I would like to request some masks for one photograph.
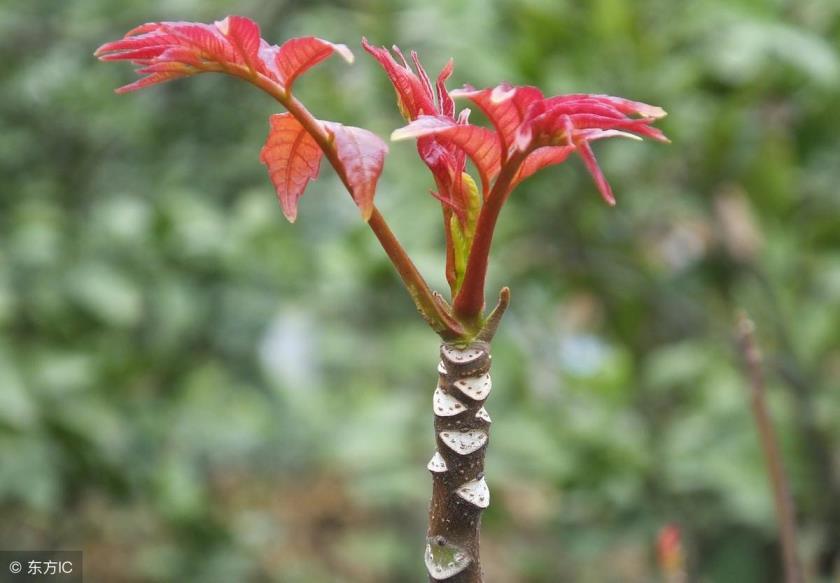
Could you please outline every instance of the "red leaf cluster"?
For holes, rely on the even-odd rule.
[[[642,103],[605,95],[574,94],[545,98],[539,89],[529,86],[513,86],[502,84],[496,87],[477,90],[469,88],[451,93],[452,97],[466,97],[480,108],[495,128],[494,132],[475,126],[460,128],[456,132],[462,138],[458,144],[473,160],[481,173],[486,194],[491,179],[516,151],[527,154],[511,184],[511,188],[544,167],[565,161],[572,152],[577,152],[592,175],[603,198],[611,205],[616,203],[612,191],[598,165],[589,143],[596,140],[611,137],[641,138],[646,137],[660,141],[668,141],[664,134],[650,124],[666,114],[661,108]],[[391,139],[415,137],[441,136],[451,141],[456,131],[438,116],[420,115],[407,126],[394,132]],[[468,140],[465,136],[474,136],[475,140]]]
[[[145,76],[135,82],[117,89],[120,94],[158,83],[203,72],[222,72],[243,78],[266,88],[284,104],[288,104],[293,83],[301,74],[335,53],[352,63],[354,57],[347,47],[314,37],[293,38],[279,46],[270,44],[261,37],[259,26],[249,18],[231,16],[211,24],[184,22],[162,22],[145,24],[130,31],[122,39],[102,45],[95,53],[102,61],[129,61],[139,66],[138,73]],[[388,145],[368,131],[332,122],[313,120],[307,128],[293,114],[285,113],[271,116],[269,134],[260,156],[275,187],[284,214],[291,222],[296,219],[298,202],[310,180],[317,178],[324,147],[330,148],[337,163],[336,168],[366,220],[372,213],[375,187],[383,166]]]
[[[144,24],[128,32],[122,39],[104,44],[94,54],[104,61],[129,61],[139,66],[138,73],[145,76],[137,81],[117,89],[117,93],[124,93],[162,82],[203,72],[223,72],[247,78],[262,76],[282,86],[288,91],[296,77],[336,52],[349,62],[353,62],[353,55],[345,45],[334,44],[315,37],[292,38],[279,47],[262,39],[259,26],[252,20],[239,16],[229,16],[212,24],[185,22],[161,22]]]
[[[414,70],[398,47],[394,46],[393,51],[397,58],[385,48],[372,45],[364,38],[361,46],[382,65],[395,90],[399,109],[407,121],[420,120],[410,126],[411,136],[417,138],[418,153],[433,174],[438,191],[434,194],[443,204],[447,214],[454,211],[461,219],[467,206],[466,195],[461,179],[466,166],[466,156],[470,156],[478,168],[485,186],[498,171],[499,153],[493,140],[487,140],[489,130],[468,124],[468,109],[456,118],[454,102],[445,86],[446,80],[452,75],[453,65],[451,59],[442,69],[433,85],[416,53],[412,50],[410,54]]]
[[[102,61],[128,61],[137,65],[141,78],[116,90],[121,93],[204,72],[219,72],[245,79],[275,97],[289,112],[271,116],[269,134],[260,153],[288,221],[296,221],[299,201],[310,181],[317,178],[323,156],[327,158],[391,258],[425,316],[447,338],[462,335],[461,323],[479,324],[484,304],[484,285],[493,233],[501,208],[516,185],[543,168],[564,162],[573,152],[579,154],[606,202],[615,204],[613,193],[594,156],[590,142],[611,137],[668,141],[652,123],[666,115],[660,107],[607,95],[571,94],[546,98],[537,87],[503,85],[477,90],[470,87],[450,93],[445,86],[454,69],[450,59],[433,82],[413,50],[408,60],[396,45],[392,50],[362,41],[362,47],[380,63],[395,89],[398,107],[409,124],[393,132],[392,139],[416,138],[418,153],[432,173],[438,191],[432,194],[442,202],[447,254],[446,275],[454,296],[451,308],[431,291],[372,204],[388,148],[381,139],[364,129],[316,119],[292,94],[292,86],[301,74],[336,53],[351,63],[354,57],[347,47],[314,37],[293,38],[278,46],[263,40],[258,24],[242,16],[229,16],[215,23],[169,22],[148,23],[131,30],[121,39],[102,45],[95,53]],[[486,116],[493,128],[469,124],[469,108],[456,113],[453,97],[469,98]],[[474,165],[481,180],[481,193],[466,170],[468,158]]]

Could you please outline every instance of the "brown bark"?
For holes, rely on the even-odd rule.
[[[435,424],[437,452],[428,465],[433,477],[433,493],[430,507],[425,560],[431,581],[445,581],[449,583],[481,583],[482,577],[479,548],[479,535],[482,511],[489,505],[489,491],[484,480],[484,463],[490,427],[490,418],[483,406],[491,388],[489,372],[491,361],[489,343],[475,342],[463,348],[445,344],[441,346],[441,362],[439,366],[439,380],[434,399]]]
[[[750,383],[750,404],[767,466],[778,521],[783,563],[786,583],[802,583],[803,579],[802,570],[797,551],[797,530],[794,504],[776,435],[766,402],[766,392],[760,352],[754,337],[754,325],[744,312],[738,314],[737,331],[739,345],[745,364]]]

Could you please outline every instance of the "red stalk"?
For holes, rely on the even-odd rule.
[[[522,163],[529,153],[516,151],[507,161],[502,168],[486,200],[482,206],[477,222],[475,234],[469,256],[462,286],[453,303],[454,313],[458,320],[466,324],[473,330],[480,329],[482,313],[485,305],[484,293],[489,257],[493,235],[500,212],[510,193],[512,185]]]

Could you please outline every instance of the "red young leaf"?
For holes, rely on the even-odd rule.
[[[370,217],[373,210],[373,200],[375,193],[376,185],[383,168],[385,156],[388,151],[388,146],[377,136],[371,132],[357,127],[347,126],[333,122],[321,122],[332,136],[339,160],[342,164],[346,180],[346,184],[356,204],[361,210],[363,218],[367,221]]]
[[[615,205],[616,201],[611,188],[599,166],[592,150],[587,141],[583,141],[578,144],[578,152],[584,162],[585,166],[592,176],[604,200],[611,206]]]
[[[391,51],[381,47],[374,47],[363,38],[363,46],[382,66],[396,91],[399,109],[406,121],[413,121],[423,116],[440,116],[449,126],[456,123],[466,125],[466,109],[456,121],[454,103],[444,84],[454,71],[451,58],[440,72],[434,85],[425,70],[416,52],[410,51],[414,71],[398,47],[394,46]],[[463,148],[449,136],[435,133],[418,136],[417,145],[418,153],[433,175],[438,191],[432,194],[444,204],[444,215],[454,210],[464,220],[467,205],[462,185],[462,176],[465,169],[466,156]],[[493,175],[498,171],[497,163],[489,170]],[[490,177],[485,175],[485,185]]]
[[[535,87],[527,86],[518,86],[514,87],[507,84],[501,84],[493,89],[452,91],[452,96],[457,97],[466,97],[473,101],[484,113],[497,130],[501,144],[503,160],[507,159],[510,147],[515,143],[518,129],[524,120],[531,105],[542,100],[543,96],[542,92]]]
[[[191,48],[201,60],[230,65],[244,65],[244,60],[237,50],[231,45],[230,41],[220,28],[221,22],[210,24],[183,22],[163,22],[160,29],[179,41],[178,45],[185,48]]]
[[[669,141],[662,132],[651,125],[656,119],[664,116],[665,112],[660,108],[642,103],[604,95],[573,94],[532,101],[523,120],[516,131],[516,144],[523,151],[536,148],[526,159],[513,182],[519,182],[545,166],[563,162],[572,151],[577,150],[595,181],[603,198],[611,205],[615,204],[613,193],[598,164],[589,142],[610,137],[624,137],[639,140],[644,136],[660,141]]]
[[[419,55],[413,49],[410,53],[411,57],[418,75],[420,77],[424,91],[428,99],[434,101],[434,94],[432,88],[431,81],[428,75],[419,59]],[[395,46],[394,49],[400,56],[405,63],[405,59],[400,51],[399,47]]]
[[[654,121],[650,118],[635,119],[629,118],[620,119],[585,113],[573,114],[569,116],[575,128],[579,128],[609,130],[626,130],[661,141],[669,142],[659,129],[653,128],[648,125]]]
[[[577,149],[578,153],[581,157],[590,173],[593,177],[600,192],[605,201],[612,206],[616,204],[611,188],[599,166],[589,143],[596,140],[614,137],[622,137],[640,141],[643,139],[634,134],[618,130],[610,129],[606,130],[594,129],[578,130],[576,139]]]
[[[165,72],[156,72],[149,70],[151,66],[137,71],[141,74],[147,75],[134,82],[123,86],[115,90],[118,94],[126,93],[141,89],[148,86],[188,76],[196,73],[197,71],[192,71],[185,65],[173,64],[173,70]]]
[[[548,105],[553,99],[548,99],[531,107],[529,111],[528,120],[544,118],[548,116],[553,116],[588,113],[618,119],[640,119],[638,118],[629,118],[623,113],[611,105],[598,100],[584,98],[582,99],[565,101],[551,105]]]
[[[265,144],[260,153],[260,161],[266,165],[271,180],[275,187],[284,214],[291,223],[296,220],[298,203],[309,181],[317,177],[323,152],[313,138],[290,113],[271,115],[270,120],[270,130]]]
[[[448,144],[441,143],[433,135],[417,139],[417,147],[418,153],[431,172],[438,190],[432,194],[446,206],[453,209],[461,216],[464,206],[460,198],[460,189],[458,184],[465,165],[465,155],[463,151]]]
[[[575,139],[579,141],[587,141],[587,142],[614,137],[622,137],[638,141],[642,141],[642,138],[633,133],[623,131],[614,129],[609,129],[605,130],[599,129],[583,129],[581,130],[575,130]]]
[[[586,130],[574,131],[574,142],[568,145],[556,146],[543,146],[532,151],[525,159],[512,183],[514,187],[527,178],[546,167],[564,162],[570,154],[577,150],[595,180],[604,199],[611,205],[615,204],[610,187],[597,164],[594,154],[589,146],[589,142],[612,137],[623,137],[635,140],[642,140],[637,135],[617,130],[586,129]]]
[[[397,52],[404,64],[397,63],[389,51],[383,47],[376,47],[368,43],[367,39],[363,37],[362,44],[363,48],[379,62],[388,76],[397,94],[399,108],[404,117],[408,120],[416,119],[420,115],[434,115],[436,111],[430,88],[408,66],[401,53]],[[428,78],[423,71],[422,75]]]
[[[577,101],[592,101],[610,105],[620,112],[626,115],[637,115],[648,118],[659,119],[664,117],[668,114],[660,107],[609,95],[597,94],[566,94],[545,99],[544,103],[546,110],[550,109],[554,106]]]
[[[564,162],[568,157],[575,150],[575,146],[544,146],[536,149],[527,156],[521,166],[512,184],[512,189],[521,182],[546,166],[557,164]]]
[[[547,142],[577,141],[582,132],[595,129],[602,130],[623,130],[664,142],[668,141],[661,131],[651,126],[656,119],[665,115],[664,110],[654,106],[610,96],[600,95],[575,94],[558,96],[535,102],[529,109],[527,118],[518,131],[517,142],[521,149],[526,149],[536,139],[543,143]],[[642,117],[629,117],[629,115],[642,115]]]
[[[310,68],[336,53],[349,63],[353,62],[354,58],[348,47],[342,44],[334,44],[316,37],[300,37],[287,40],[278,50],[275,57],[275,64],[281,75],[282,83],[289,90],[296,78]]]
[[[499,171],[501,160],[501,151],[496,133],[491,130],[478,126],[467,124],[460,124],[449,118],[441,116],[421,116],[416,120],[402,128],[395,130],[390,137],[394,141],[412,138],[418,138],[434,135],[438,141],[449,141],[463,150],[474,162],[480,174],[485,194],[489,191],[490,184]]]
[[[219,22],[215,23],[217,27],[228,40],[251,71],[257,71],[261,69],[258,55],[261,39],[259,26],[253,21],[247,18],[239,16],[229,16]]]
[[[352,54],[347,47],[311,37],[290,40],[280,48],[261,39],[259,26],[250,19],[239,16],[230,16],[213,24],[182,22],[147,23],[128,32],[123,39],[102,45],[95,53],[102,61],[126,60],[142,66],[137,73],[149,75],[139,81],[120,88],[117,92],[122,93],[150,85],[201,72],[224,72],[252,80],[256,73],[288,88],[299,75],[335,52],[352,62]]]
[[[452,74],[454,66],[451,57],[439,74],[436,84],[436,93],[439,111],[444,116],[454,118],[455,107],[454,102],[449,91],[445,88],[445,83]]]

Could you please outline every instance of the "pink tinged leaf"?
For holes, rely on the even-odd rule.
[[[606,138],[617,137],[621,137],[637,141],[642,141],[642,138],[634,134],[618,130],[608,130],[592,129],[590,130],[583,130],[579,132],[576,132],[576,139],[580,139],[586,141],[593,141]]]
[[[265,69],[264,74],[275,81],[280,82],[282,76],[276,65],[276,56],[279,50],[278,45],[271,45],[263,39],[261,39],[260,46],[258,50],[258,57],[260,62]]]
[[[253,20],[239,16],[229,16],[224,19],[215,23],[216,28],[220,31],[236,51],[244,64],[253,72],[262,70],[259,54],[261,35],[259,26]]]
[[[388,146],[377,136],[371,132],[357,127],[347,126],[333,122],[321,122],[331,135],[335,146],[338,158],[342,165],[346,184],[365,221],[369,220],[374,207],[373,201],[377,183],[383,169],[385,157],[388,151]]]
[[[433,175],[438,191],[434,196],[461,214],[464,209],[464,205],[455,201],[460,201],[460,179],[465,163],[465,155],[462,150],[455,148],[456,152],[452,153],[451,148],[440,143],[434,136],[427,136],[417,139],[417,145],[418,153]]]
[[[283,113],[270,116],[270,130],[266,141],[260,153],[260,161],[266,166],[271,180],[276,190],[284,214],[290,222],[296,221],[298,203],[309,181],[317,177],[323,152],[313,138],[290,113]]]
[[[450,94],[445,87],[445,83],[452,74],[454,66],[451,57],[441,71],[436,82],[436,93],[438,105],[438,109],[441,114],[447,117],[454,117],[454,110],[455,112],[454,102]]]
[[[162,22],[161,26],[162,30],[177,38],[181,46],[198,51],[200,57],[206,60],[228,65],[244,65],[244,61],[220,30],[214,25],[186,22]]]
[[[445,196],[435,191],[431,190],[429,192],[431,196],[437,200],[444,206],[444,210],[448,210],[449,212],[453,212],[458,216],[462,223],[466,220],[466,210],[460,202]]]
[[[621,114],[615,115],[609,112],[602,112],[606,115],[592,113],[593,109],[588,105],[584,107],[575,105],[567,107],[562,105],[554,107],[548,111],[533,118],[527,125],[537,140],[548,140],[555,143],[565,140],[577,140],[581,132],[594,129],[603,130],[624,130],[660,141],[668,141],[661,131],[650,126],[654,118],[630,118]]]
[[[654,120],[650,118],[630,119],[632,118],[617,119],[598,115],[581,113],[570,115],[573,124],[576,129],[587,129],[592,128],[605,130],[610,129],[618,129],[627,130],[652,139],[663,142],[669,142],[662,132],[656,128],[649,126]]]
[[[183,63],[167,61],[165,62],[154,63],[143,67],[137,70],[136,72],[141,75],[147,75],[155,73],[171,73],[176,74],[179,76],[186,76],[194,74],[198,72],[198,70],[191,66]]]
[[[432,172],[439,187],[443,190],[448,190],[456,171],[456,165],[458,161],[444,145],[440,143],[432,136],[422,137],[417,140],[417,147],[420,157]],[[459,172],[462,168],[457,168]]]
[[[583,141],[578,144],[577,149],[587,169],[592,176],[603,198],[610,206],[614,206],[616,203],[612,190],[598,164],[593,151],[586,141]]]
[[[659,142],[666,143],[671,143],[671,141],[662,131],[657,128],[652,126],[647,122],[628,129],[632,132]]]
[[[401,50],[397,45],[392,45],[391,49],[399,58],[402,64],[403,68],[410,70],[409,64]]]
[[[149,23],[131,31],[122,39],[105,43],[96,50],[94,54],[102,61],[121,60],[132,60],[132,53],[146,49],[156,49],[158,54],[168,47],[178,43],[178,39],[160,30],[161,23]]]
[[[125,37],[134,36],[145,34],[149,32],[158,30],[160,26],[160,22],[154,22],[142,24],[132,29],[126,33]]]
[[[614,137],[621,137],[634,140],[641,141],[640,137],[630,133],[617,130],[608,130],[590,129],[576,133],[575,142],[579,145],[547,146],[538,148],[529,154],[521,166],[513,183],[514,187],[526,179],[545,167],[562,163],[582,144],[588,148],[587,142]],[[607,192],[612,195],[609,185],[603,180]],[[595,164],[596,171],[593,176],[601,175]],[[587,161],[585,152],[580,155]],[[594,154],[590,160],[594,163]],[[604,196],[608,203],[611,200]],[[590,168],[589,162],[586,168]]]
[[[572,121],[575,128],[589,128],[606,129],[629,128],[645,125],[649,120],[624,117],[619,118],[583,112],[573,112],[567,115]]]
[[[494,131],[478,126],[459,124],[451,119],[440,116],[421,116],[416,120],[402,128],[395,130],[390,137],[394,141],[435,135],[438,140],[448,141],[464,151],[470,158],[476,166],[481,177],[484,193],[488,192],[492,181],[499,172],[501,161],[501,152],[498,138]]]
[[[346,62],[352,63],[354,59],[352,52],[344,44],[334,44],[316,37],[301,37],[290,39],[284,43],[275,54],[274,63],[280,74],[280,80],[289,90],[296,78],[309,69],[336,53],[340,55]]]
[[[416,70],[420,78],[425,94],[430,101],[434,101],[434,95],[430,79],[429,78],[419,59],[419,55],[413,49],[410,54]],[[397,46],[394,50],[399,50]]]
[[[377,60],[386,72],[396,92],[400,109],[406,119],[411,120],[415,119],[420,115],[435,115],[434,102],[428,97],[420,79],[406,65],[399,65],[388,50],[382,47],[375,47],[363,38],[362,43],[363,48]]]
[[[441,199],[454,201],[460,199],[460,177],[465,168],[466,155],[461,149],[445,140],[441,142],[434,136],[425,136],[417,139],[417,147],[418,153],[433,175]]]
[[[192,74],[199,71],[211,71],[241,74],[243,70],[255,71],[277,77],[271,69],[273,62],[265,62],[262,57],[264,47],[270,46],[260,38],[259,26],[245,17],[231,16],[214,24],[183,22],[169,22],[149,23],[136,28],[128,33],[123,39],[105,44],[94,53],[102,60],[129,60],[141,65],[162,68],[165,63],[181,63],[194,68],[185,70],[184,74]],[[170,68],[168,76],[158,75],[122,88],[122,92],[176,78],[175,68]]]
[[[151,74],[132,83],[119,87],[114,91],[118,94],[123,94],[131,92],[156,84],[162,83],[184,77],[185,73],[170,71],[168,72],[160,72]]]
[[[165,45],[159,45],[155,44],[134,48],[117,49],[111,50],[105,47],[112,46],[126,46],[124,45],[117,45],[117,43],[109,43],[98,49],[96,54],[101,61],[112,61],[125,60],[129,61],[148,60],[156,58],[169,48]]]
[[[177,62],[189,65],[197,69],[204,71],[212,70],[214,65],[203,59],[200,54],[193,50],[188,48],[180,47],[175,47],[167,48],[165,52],[160,55],[155,61],[160,62]]]
[[[663,108],[644,103],[607,95],[597,94],[569,94],[552,97],[546,100],[547,107],[560,104],[566,102],[584,99],[598,101],[602,103],[610,105],[622,113],[629,115],[638,115],[655,119],[659,119],[664,117],[668,114]]]
[[[516,177],[513,182],[513,188],[521,182],[547,166],[558,164],[564,162],[575,149],[575,146],[547,146],[538,148],[529,154],[521,165]]]
[[[624,113],[628,113],[635,111],[638,115],[655,119],[660,119],[666,117],[667,113],[663,108],[640,102],[633,101],[622,98],[610,96],[600,96],[608,101],[618,109]]]
[[[174,22],[147,23],[129,32],[123,39],[104,44],[94,54],[104,61],[127,60],[146,65],[169,61],[177,61],[198,67],[203,67],[211,62],[222,63],[236,59],[232,49],[226,39],[214,26],[194,23]],[[149,81],[143,81],[144,86],[152,83]],[[151,82],[161,82],[160,78]]]
[[[505,83],[491,89],[454,91],[450,94],[454,97],[466,97],[475,103],[484,113],[497,130],[501,144],[503,154],[506,159],[512,145],[517,144],[518,146],[529,139],[527,132],[519,132],[520,127],[525,119],[531,105],[542,100],[543,96],[542,92],[535,87],[527,86],[512,86]]]
[[[538,117],[542,119],[554,116],[573,114],[592,114],[619,119],[630,119],[622,112],[608,104],[603,103],[599,101],[590,99],[581,99],[579,100],[567,101],[555,104],[549,104],[550,100],[544,101],[545,112]]]

